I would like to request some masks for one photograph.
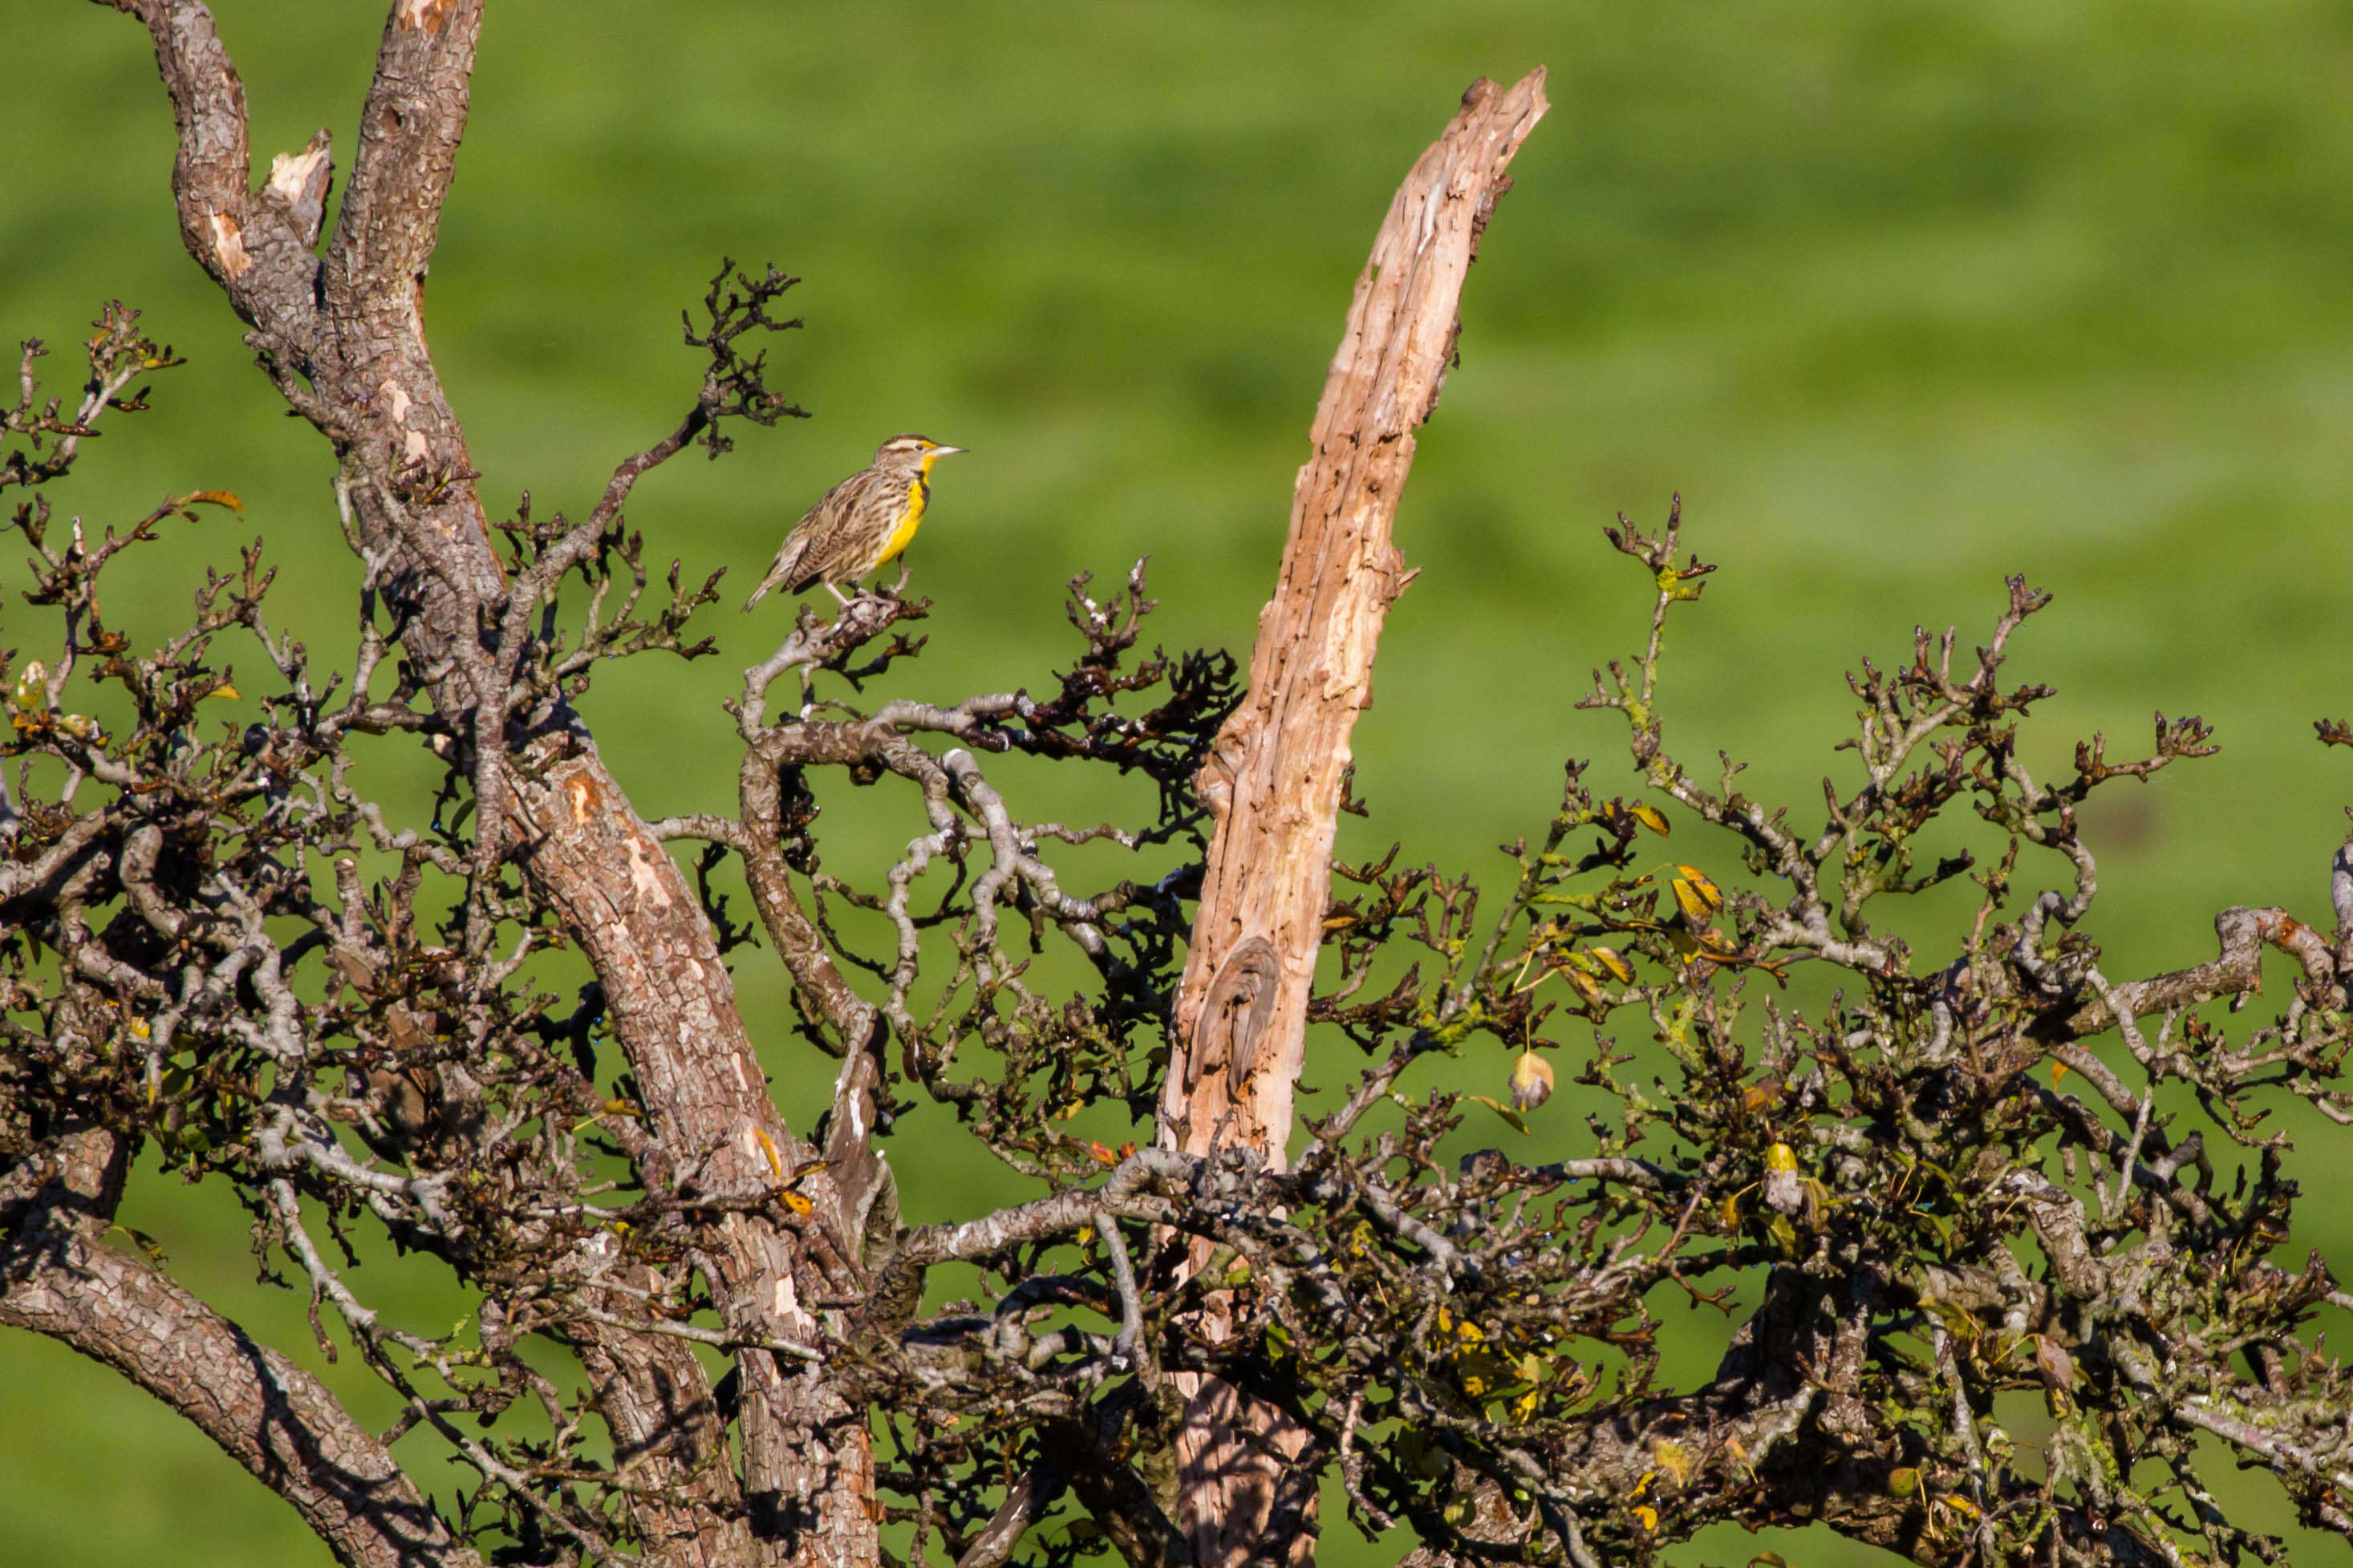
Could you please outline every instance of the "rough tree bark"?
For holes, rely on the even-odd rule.
[[[206,6],[176,0],[100,0],[147,26],[179,131],[174,184],[183,240],[227,294],[280,394],[332,444],[348,532],[442,716],[473,739],[479,873],[510,858],[562,913],[599,977],[659,1147],[697,1165],[705,1188],[762,1190],[776,1166],[810,1163],[772,1103],[695,892],[601,761],[586,727],[565,706],[509,713],[506,700],[526,621],[566,567],[563,547],[511,584],[496,555],[460,423],[443,392],[424,336],[423,286],[465,126],[482,0],[394,0],[361,122],[359,150],[333,234],[320,247],[333,166],[324,132],[252,189],[244,90]],[[1317,457],[1302,473],[1281,586],[1261,626],[1249,707],[1201,782],[1220,822],[1187,982],[1165,1141],[1184,1148],[1281,1148],[1296,1074],[1347,740],[1385,610],[1404,582],[1388,531],[1397,497],[1453,350],[1456,298],[1513,153],[1544,110],[1540,71],[1506,92],[1482,80],[1400,190],[1359,288],[1314,429]],[[741,1354],[742,1477],[713,1462],[728,1440],[711,1383],[681,1342],[607,1326],[579,1350],[622,1457],[645,1481],[655,1561],[871,1563],[878,1551],[869,1431],[821,1367],[753,1350]],[[750,1340],[815,1344],[819,1328],[800,1301],[812,1286],[841,1298],[860,1285],[859,1226],[882,1173],[866,1143],[882,1037],[879,1018],[810,947],[789,883],[753,868],[764,922],[849,1049],[823,1172],[806,1183],[823,1224],[797,1232],[754,1210],[728,1216],[715,1270],[727,1330]],[[1222,1562],[1266,1531],[1278,1499],[1258,1479],[1196,1486],[1186,1508],[1201,1559]],[[403,1496],[321,1529],[350,1562],[427,1555]],[[668,440],[622,464],[580,539],[613,524],[637,477],[691,440],[701,411]],[[252,1447],[234,1409],[175,1402],[233,1454]],[[343,1442],[341,1415],[319,1390],[301,1436],[314,1449]],[[108,1356],[159,1391],[176,1374],[117,1338]],[[747,760],[747,821],[771,817],[758,756]],[[1219,1446],[1188,1445],[1197,1470]]]
[[[25,1281],[0,1297],[0,1322],[48,1335],[119,1372],[214,1437],[232,1458],[293,1506],[343,1563],[370,1568],[428,1563],[452,1568],[479,1568],[480,1555],[457,1539],[384,1445],[350,1417],[328,1390],[278,1352],[261,1346],[160,1270],[101,1241],[111,1224],[128,1167],[127,1140],[100,1128],[69,1133],[57,1161],[28,1163],[0,1182],[0,1276]]]
[[[774,1148],[789,1168],[807,1158],[774,1106],[695,891],[604,766],[586,726],[565,707],[533,715],[504,711],[512,648],[543,589],[563,574],[560,558],[544,584],[509,585],[492,548],[461,427],[443,392],[423,331],[424,282],[465,125],[482,0],[394,0],[361,121],[360,144],[336,228],[322,256],[316,252],[332,165],[323,131],[299,154],[280,154],[262,188],[252,191],[244,89],[206,6],[192,0],[103,0],[148,27],[178,127],[174,187],[184,241],[252,329],[248,340],[286,399],[332,443],[353,537],[442,714],[471,730],[484,858],[511,856],[565,913],[604,984],[620,1042],[644,1089],[651,1129],[666,1148],[708,1155],[699,1178],[710,1186],[765,1190]],[[871,1563],[877,1548],[867,1426],[816,1371],[755,1350],[743,1354],[744,1482],[712,1458],[727,1441],[708,1377],[680,1341],[613,1328],[582,1352],[621,1446],[652,1486],[697,1501],[658,1523],[650,1560],[677,1563]],[[750,1336],[809,1343],[817,1331],[795,1280],[855,1271],[856,1249],[839,1241],[815,1250],[758,1213],[731,1215],[721,1258],[730,1330]],[[592,521],[612,521],[638,474],[686,445],[699,426],[692,416],[677,435],[621,466]],[[249,1439],[227,1408],[187,1412],[232,1454]],[[853,1208],[818,1175],[807,1184],[828,1215]],[[171,1375],[161,1366],[125,1369],[152,1386]]]
[[[1260,616],[1245,702],[1226,726],[1197,786],[1217,821],[1178,1004],[1159,1134],[1164,1145],[1199,1154],[1240,1148],[1282,1165],[1305,1045],[1305,1019],[1330,887],[1332,850],[1356,714],[1369,703],[1374,657],[1387,611],[1411,577],[1390,538],[1396,508],[1415,454],[1415,430],[1431,416],[1456,351],[1461,291],[1517,149],[1547,109],[1541,67],[1506,90],[1482,78],[1466,92],[1461,110],[1401,184],[1373,245],[1311,430],[1314,456],[1300,470],[1276,591]],[[1202,1568],[1221,1568],[1268,1554],[1267,1531],[1295,1531],[1282,1549],[1296,1562],[1312,1552],[1313,1471],[1295,1465],[1307,1434],[1217,1380],[1189,1374],[1192,1400],[1178,1443],[1182,1520]]]
[[[2171,973],[2111,984],[2084,922],[2099,890],[2077,809],[2094,789],[2211,753],[2200,719],[2157,716],[2153,753],[2113,762],[2096,735],[2038,784],[2017,724],[2052,692],[2003,685],[2010,637],[2050,595],[2009,581],[2009,605],[1971,660],[1951,630],[1852,680],[1858,775],[1810,836],[1780,807],[1714,789],[1668,751],[1657,700],[1667,618],[1698,599],[1714,565],[1683,554],[1679,507],[1651,535],[1620,519],[1610,545],[1641,565],[1651,614],[1647,648],[1598,674],[1583,708],[1619,711],[1641,795],[1604,799],[1567,770],[1542,840],[1514,845],[1519,876],[1496,913],[1435,869],[1336,873],[1362,890],[1326,901],[1354,716],[1403,573],[1391,513],[1449,360],[1455,300],[1505,166],[1542,109],[1541,75],[1505,93],[1483,82],[1409,179],[1383,226],[1316,424],[1244,711],[1225,655],[1141,656],[1142,566],[1103,603],[1073,581],[1069,616],[1087,651],[1050,684],[954,703],[818,700],[818,675],[852,692],[920,644],[892,633],[921,602],[862,592],[828,622],[806,613],[728,705],[745,748],[738,817],[641,820],[568,704],[610,658],[707,647],[677,636],[712,593],[672,572],[669,607],[556,630],[555,587],[645,587],[642,539],[620,526],[636,479],[723,422],[795,413],[732,344],[793,281],[731,265],[687,342],[711,352],[680,427],[617,468],[580,523],[522,515],[493,547],[421,327],[421,285],[463,127],[480,0],[396,0],[365,109],[357,166],[332,239],[319,250],[331,174],[324,136],[249,180],[245,102],[202,0],[110,0],[153,37],[178,122],[183,234],[251,328],[264,367],[338,457],[343,523],[364,567],[362,639],[342,705],[323,705],[301,645],[271,637],[259,542],[208,574],[197,621],[142,657],[100,615],[107,561],[194,501],[176,496],[126,533],[52,532],[44,495],[9,514],[33,555],[26,599],[58,612],[58,666],[0,655],[0,1320],[73,1344],[164,1400],[298,1509],[342,1562],[475,1568],[499,1561],[846,1566],[882,1561],[877,1493],[962,1568],[1001,1568],[1065,1495],[1133,1568],[1304,1563],[1325,1476],[1369,1537],[1410,1527],[1409,1567],[1631,1561],[1726,1521],[1824,1525],[1930,1567],[2285,1561],[2282,1543],[2232,1523],[2200,1475],[2219,1441],[2271,1473],[2306,1523],[2353,1540],[2344,1416],[2353,1373],[2322,1351],[2319,1314],[2353,1307],[2317,1250],[2282,1251],[2307,1173],[2268,1118],[2295,1103],[2353,1126],[2345,954],[2353,951],[2353,873],[2339,854],[2332,934],[2278,909],[2223,910],[2219,957]],[[383,1436],[143,1259],[106,1243],[134,1149],[152,1144],[168,1169],[227,1182],[405,1405]],[[1483,1039],[1528,1070],[1595,1031],[1581,1082],[1621,1109],[1591,1121],[1595,1157],[1527,1166],[1495,1149],[1452,1152],[1466,1097],[1437,1089],[1372,1128],[1430,1050]],[[803,1029],[840,1068],[820,1159],[769,1104],[721,954],[746,933],[670,857],[680,838],[739,857]],[[918,1087],[1048,1194],[979,1217],[908,1227],[890,1191],[876,1122]],[[870,896],[897,934],[895,963],[866,960],[826,920],[812,769],[919,795],[923,830]],[[0,486],[56,479],[131,381],[169,363],[110,304],[76,413],[40,395],[26,342]],[[400,1331],[324,1260],[302,1211],[381,1223],[482,1299],[470,1321],[430,1339]],[[988,779],[982,758],[1056,758],[1141,772],[1158,787],[1146,827],[1024,821]],[[1923,829],[1944,809],[1983,821],[1983,890],[1936,955],[1879,933],[1867,906],[1911,897],[1979,865],[1970,851],[1917,865]],[[354,735],[427,743],[447,771],[430,833],[395,832],[340,779]],[[1311,1005],[1376,1058],[1285,1157],[1318,948],[1341,977]],[[197,703],[235,693],[211,640],[250,630],[287,684],[244,729],[191,721]],[[1652,1300],[1717,1306],[1735,1318],[1721,1361],[1699,1382],[1669,1376]],[[425,1422],[482,1477],[454,1521],[403,1476],[391,1451]],[[1736,849],[1767,890],[1655,869],[1669,816],[1646,795]],[[1165,870],[1086,897],[1065,888],[1039,846],[1155,850]],[[2283,1012],[2235,1039],[2202,1003],[2257,987],[2269,948],[2302,969]],[[1088,1105],[1157,1110],[1164,1146],[1114,1152],[1065,1125]],[[1029,966],[1050,926],[1095,965],[1101,984],[1064,1002],[1039,989]],[[594,966],[567,1016],[524,970],[550,941]],[[2036,1395],[2052,1418],[2036,1459],[1989,1418],[2002,1396]],[[1840,980],[1819,1016],[1750,983],[1824,965]],[[518,1352],[526,1340],[577,1355],[589,1395],[573,1399]],[[923,1313],[928,1270],[976,1274],[987,1301]],[[65,700],[95,685],[136,717],[116,736]],[[1386,994],[1359,995],[1397,943],[1430,966]],[[1621,1053],[1598,1030],[1636,1008],[1662,1054]],[[549,1427],[493,1433],[508,1405],[536,1392]],[[955,973],[923,973],[928,929]],[[2319,737],[2353,747],[2353,723],[2322,721]]]

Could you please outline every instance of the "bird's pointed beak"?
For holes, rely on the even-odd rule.
[[[932,458],[967,452],[967,448],[953,446],[936,446],[926,455]]]

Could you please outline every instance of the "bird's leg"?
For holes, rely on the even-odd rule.
[[[904,588],[908,585],[911,578],[911,565],[902,554],[901,558],[901,571],[895,582],[885,591],[889,596],[895,599],[902,596]]]
[[[837,585],[828,581],[823,584],[841,606],[846,609],[849,607],[852,601],[844,595]]]

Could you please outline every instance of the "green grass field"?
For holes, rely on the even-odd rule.
[[[2215,721],[2222,755],[2166,774],[2099,825],[2105,892],[2093,920],[2116,974],[2208,958],[2216,908],[2274,901],[2317,921],[2353,776],[2313,742],[2311,720],[2353,713],[2344,628],[2353,527],[2353,10],[2316,0],[1941,5],[1451,0],[1451,4],[803,5],[509,1],[486,24],[471,128],[429,286],[431,339],[493,507],[586,508],[616,459],[673,425],[698,373],[676,324],[723,254],[798,273],[807,329],[776,344],[777,382],[817,416],[649,479],[631,510],[655,556],[730,570],[718,660],[615,669],[587,703],[603,748],[648,815],[731,805],[735,752],[718,701],[781,623],[732,613],[800,509],[901,428],[974,448],[943,469],[913,565],[934,643],[902,685],[940,699],[1038,680],[1073,644],[1058,614],[1063,579],[1150,555],[1163,639],[1245,648],[1280,550],[1291,481],[1353,279],[1393,187],[1472,78],[1548,66],[1554,111],[1527,143],[1467,290],[1461,364],[1423,442],[1397,533],[1422,576],[1394,612],[1356,753],[1369,823],[1348,823],[1342,847],[1494,872],[1494,844],[1541,828],[1572,753],[1622,788],[1621,725],[1573,711],[1593,666],[1636,645],[1645,584],[1599,536],[1618,509],[1652,524],[1680,490],[1691,543],[1725,570],[1678,632],[1667,679],[1669,742],[1697,762],[1721,748],[1753,763],[1751,795],[1813,802],[1852,706],[1841,672],[1907,651],[1915,621],[1982,636],[2014,571],[2059,596],[2018,641],[2011,675],[2057,685],[2034,755],[2047,766],[2097,728],[2138,746],[2155,708]],[[275,613],[329,663],[350,642],[355,570],[334,525],[324,444],[281,413],[219,297],[181,250],[169,207],[170,114],[135,25],[69,0],[12,0],[0,83],[0,333],[50,339],[53,390],[102,301],[123,298],[192,363],[157,382],[156,412],[112,426],[52,499],[96,524],[138,517],[166,491],[225,486],[248,502],[126,566],[113,605],[136,634],[173,628],[197,569],[259,529],[283,571]],[[142,1395],[55,1344],[0,1336],[0,1567],[325,1563],[290,1512]],[[382,7],[222,1],[263,161],[326,125],[348,146]],[[130,1208],[206,1297],[320,1368],[296,1296],[258,1289],[234,1205],[142,1175]],[[978,1157],[934,1136],[896,1149],[914,1219],[940,1218],[1012,1188]],[[756,951],[738,964],[784,1101],[803,1125],[829,1076],[789,1046],[782,986]],[[1768,1544],[1805,1568],[1881,1560],[1812,1536],[1761,1543],[1728,1531],[1675,1551],[1676,1563],[1739,1563]],[[444,1287],[386,1268],[360,1285],[429,1327],[451,1314]],[[1335,1517],[1325,1538],[1335,1563],[1392,1562],[1401,1544],[1366,1545]],[[11,558],[0,561],[0,647],[30,636]],[[345,1362],[328,1374],[376,1419],[387,1401]],[[1565,1106],[1528,1142],[1570,1149],[1582,1134]],[[2353,1241],[2353,1220],[2324,1215],[2296,1241]],[[1718,1331],[1694,1324],[1686,1364],[1706,1365]],[[1924,931],[1963,907],[1965,889],[1921,911]],[[2348,1560],[2306,1539],[2298,1563]]]

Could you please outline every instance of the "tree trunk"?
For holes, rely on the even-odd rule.
[[[332,165],[324,132],[253,191],[244,89],[206,7],[196,0],[100,0],[142,20],[152,36],[179,133],[173,184],[184,241],[228,297],[281,394],[332,442],[339,459],[338,490],[376,581],[401,617],[400,636],[443,718],[475,739],[479,870],[511,854],[565,916],[598,974],[659,1144],[708,1155],[697,1177],[706,1189],[767,1192],[776,1154],[788,1170],[808,1158],[772,1104],[715,942],[691,886],[604,766],[586,725],[567,709],[509,715],[503,649],[521,641],[533,605],[509,585],[492,546],[461,427],[444,394],[424,337],[424,283],[465,126],[483,0],[397,0],[391,5],[341,215],[322,256],[317,250]],[[766,1351],[744,1352],[742,1481],[710,1458],[726,1447],[708,1378],[681,1342],[612,1328],[583,1352],[615,1433],[645,1444],[642,1479],[693,1500],[687,1510],[649,1508],[648,1562],[871,1563],[877,1552],[868,1428],[818,1370],[787,1368]],[[748,1335],[814,1343],[818,1325],[799,1300],[810,1284],[839,1296],[854,1246],[818,1261],[765,1212],[731,1215],[712,1285],[731,1329]],[[685,441],[624,463],[596,515],[616,515],[636,475]],[[840,1209],[822,1173],[805,1184],[828,1215]],[[506,765],[508,737],[531,735],[526,767]]]
[[[1507,90],[1482,78],[1398,189],[1360,279],[1311,433],[1315,452],[1300,472],[1276,593],[1261,614],[1246,701],[1227,724],[1197,784],[1217,822],[1179,1000],[1161,1126],[1162,1143],[1197,1154],[1241,1148],[1283,1163],[1326,902],[1335,823],[1356,714],[1368,703],[1375,650],[1388,608],[1411,577],[1391,541],[1391,521],[1415,453],[1415,430],[1430,416],[1455,351],[1459,295],[1515,152],[1547,108],[1541,67]],[[1314,1492],[1296,1497],[1307,1434],[1220,1382],[1189,1374],[1191,1403],[1179,1438],[1180,1517],[1201,1568],[1313,1555]]]

